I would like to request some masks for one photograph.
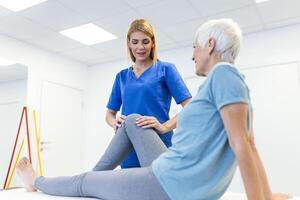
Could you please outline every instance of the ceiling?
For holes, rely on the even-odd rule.
[[[209,19],[226,17],[232,18],[239,23],[244,33],[250,33],[291,24],[300,23],[300,0],[272,0],[262,3],[256,4],[254,0],[106,0],[49,0],[40,4],[16,13],[0,6],[0,34],[14,38],[35,46],[88,65],[92,65],[125,58],[127,57],[126,48],[124,39],[130,22],[136,18],[146,18],[155,28],[158,40],[158,47],[159,51],[183,47],[191,44],[196,30],[203,22]],[[118,36],[119,39],[93,45],[87,46],[59,34],[59,31],[87,23],[94,23]]]

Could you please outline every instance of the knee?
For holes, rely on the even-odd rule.
[[[136,118],[140,117],[142,115],[138,114],[131,114],[127,116],[125,122],[125,124],[136,124],[135,121],[136,123]]]
[[[126,117],[126,121],[135,121],[136,119],[137,118],[141,116],[142,115],[138,114],[134,113],[135,114],[131,114]]]
[[[77,183],[78,181],[77,188],[76,187],[77,191],[77,192],[80,196],[85,197],[83,196],[87,196],[89,195],[87,191],[88,185],[88,180],[90,180],[89,176],[90,177],[91,177],[96,174],[94,173],[96,172],[86,172],[77,176],[75,176],[75,179],[78,179]]]

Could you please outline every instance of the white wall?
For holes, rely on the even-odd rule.
[[[30,132],[32,136],[32,152],[33,162],[37,164],[37,157],[35,152],[36,146],[35,148],[34,126],[32,114],[32,110],[36,110],[37,115],[38,125],[42,119],[40,117],[41,113],[41,96],[42,86],[45,81],[67,86],[84,91],[86,87],[87,73],[87,66],[82,64],[62,57],[47,51],[43,50],[6,36],[0,34],[0,56],[18,62],[28,67],[27,98]],[[78,159],[77,155],[69,155],[71,159]],[[66,130],[71,132],[73,130]],[[64,138],[58,138],[61,140]]]
[[[9,102],[19,101],[22,103],[26,103],[27,85],[27,80],[25,79],[23,80],[16,80],[12,81],[0,82],[0,103],[4,103]]]
[[[0,168],[2,169],[0,172],[0,185],[2,186],[4,183],[7,168],[9,164],[12,149],[14,144],[15,136],[17,132],[21,113],[22,109],[22,106],[26,104],[27,80],[19,80],[0,82],[0,133],[1,137],[0,142],[0,150],[1,154],[0,159]],[[15,185],[15,178],[11,184],[11,185]],[[2,152],[7,152],[5,154]]]
[[[105,107],[109,97],[110,92],[115,75],[119,70],[128,65],[128,60],[121,60],[121,61],[93,66],[89,68],[88,89],[86,107],[87,124],[85,133],[87,138],[86,142],[85,161],[85,169],[91,169],[99,157],[103,153],[113,134],[112,130],[105,123],[104,118],[106,109]],[[251,34],[244,36],[244,40],[239,58],[237,60],[236,65],[241,68],[256,67],[292,62],[300,60],[300,25],[295,25]],[[194,75],[194,64],[191,59],[192,57],[192,41],[189,47],[161,52],[159,54],[160,59],[175,63],[183,77],[188,78]],[[273,160],[267,157],[268,152],[264,152],[262,156],[266,163],[266,168],[269,169],[276,165],[279,162],[286,162],[283,160]],[[299,156],[289,158],[287,154],[287,159],[296,159],[295,163],[300,163]],[[293,135],[295,140],[300,142],[300,135]],[[232,188],[234,190],[241,190],[240,185]],[[279,142],[284,138],[271,138]],[[256,139],[259,141],[261,137],[256,135]],[[300,180],[300,177],[294,177],[296,180]],[[281,184],[295,184],[294,183],[278,183]],[[289,170],[288,165],[285,170]],[[277,174],[269,174],[272,176]],[[297,172],[296,176],[300,174]],[[273,180],[278,182],[280,180]]]
[[[55,82],[66,85],[72,86],[76,88],[84,89],[86,85],[87,66],[71,60],[66,59],[60,56],[40,49],[9,37],[0,35],[0,40],[1,44],[0,49],[0,55],[5,58],[13,60],[24,65],[28,66],[28,105],[33,108],[38,109],[40,106],[39,98],[40,100],[41,82],[44,80]]]
[[[122,69],[122,67],[127,65],[127,61],[118,61],[116,62],[108,63],[104,65],[94,67],[90,67],[88,73],[88,84],[86,96],[85,101],[85,108],[86,124],[84,133],[85,133],[85,145],[84,158],[84,169],[87,170],[91,169],[95,164],[99,157],[101,156],[113,135],[113,131],[105,122],[105,117],[106,107],[107,101],[109,97],[114,78],[117,72]]]

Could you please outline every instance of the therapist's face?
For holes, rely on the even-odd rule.
[[[130,39],[128,42],[128,46],[136,60],[136,62],[144,62],[151,57],[150,56],[151,51],[154,46],[154,44],[150,37],[143,33],[144,32],[137,31],[135,32],[134,32],[130,35]]]

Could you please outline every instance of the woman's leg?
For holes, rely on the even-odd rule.
[[[153,173],[150,167],[146,167],[142,168],[136,168],[120,170],[96,171],[88,172],[77,176],[56,178],[45,178],[41,177],[35,180],[35,187],[39,190],[52,195],[67,196],[71,196],[94,197],[105,200],[169,200],[168,196],[161,187]]]
[[[169,200],[168,196],[161,187],[150,167],[136,168],[120,170],[94,171],[85,173],[75,176],[50,178],[40,177],[36,178],[36,174],[33,169],[32,166],[27,158],[22,158],[18,165],[18,171],[26,187],[27,191],[35,191],[37,189],[51,195],[63,196],[94,197],[105,200],[159,200]]]
[[[137,154],[141,166],[150,166],[153,160],[155,160],[158,156],[167,151],[167,148],[153,129],[146,129],[136,126],[136,118],[141,116],[137,114],[133,114],[128,116],[113,138],[109,145],[104,154],[93,169],[93,171],[111,170],[118,166],[128,153],[133,146]]]
[[[75,176],[67,177],[47,178],[41,177],[35,178],[35,176],[31,165],[28,160],[18,167],[21,175],[21,177],[27,177],[26,179],[22,178],[25,183],[25,187],[30,189],[32,186],[48,194],[66,196],[89,196],[107,199],[129,199],[133,200],[148,199],[169,199],[159,184],[153,174],[150,167],[123,170],[90,172]],[[167,150],[166,146],[163,143],[158,136],[156,132],[151,129],[145,129],[135,126],[135,119],[140,115],[130,115],[127,118],[119,132],[114,137],[108,148],[96,167],[105,170],[104,167],[113,167],[119,164],[119,163],[126,154],[131,145],[135,148],[142,167],[143,166],[150,166],[153,160]]]

